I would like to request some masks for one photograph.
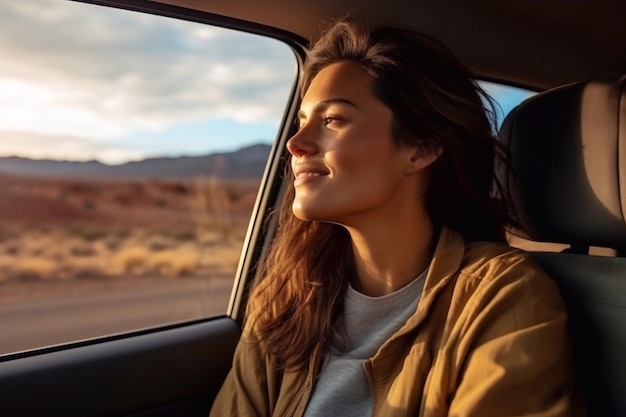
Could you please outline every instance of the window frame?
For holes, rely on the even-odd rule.
[[[155,2],[148,0],[55,0],[89,4],[98,7],[107,7],[137,13],[143,13],[237,31],[266,37],[283,43],[293,51],[295,63],[294,78],[290,92],[286,98],[284,110],[271,147],[263,174],[261,178],[243,242],[238,264],[233,280],[228,306],[224,315],[217,315],[175,323],[159,325],[145,329],[132,330],[124,332],[20,351],[0,355],[0,364],[24,358],[32,357],[136,337],[143,337],[160,332],[176,331],[182,328],[195,326],[225,318],[230,318],[241,328],[243,324],[246,303],[250,284],[254,278],[256,271],[255,267],[265,253],[267,246],[273,235],[273,228],[267,219],[267,213],[271,212],[278,200],[283,181],[284,159],[286,141],[292,133],[292,121],[295,117],[299,100],[298,93],[300,71],[306,52],[306,41],[297,35],[284,31],[247,21]]]

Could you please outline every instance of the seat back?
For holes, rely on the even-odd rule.
[[[571,245],[565,253],[535,253],[536,259],[557,283],[569,311],[569,324],[574,341],[577,382],[586,399],[589,415],[595,417],[626,416],[626,257],[626,142],[626,77],[614,77],[569,85],[539,94],[524,101],[507,116],[501,130],[502,139],[509,149],[514,176],[499,179],[508,187],[521,227],[513,233],[537,241]],[[616,257],[590,256],[588,252],[590,246],[613,248],[618,253]]]

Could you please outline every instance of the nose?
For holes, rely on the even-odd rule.
[[[305,124],[287,141],[287,149],[294,157],[309,156],[315,154],[318,150],[318,146],[316,142],[315,137],[311,129],[311,127]]]

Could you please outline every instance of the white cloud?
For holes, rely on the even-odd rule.
[[[26,1],[0,0],[0,129],[31,134],[92,138],[94,143],[112,142],[139,130],[158,131],[176,124],[212,118],[230,118],[242,123],[266,122],[279,123],[295,73],[295,63],[291,51],[284,45],[232,31],[181,21],[80,3],[45,0],[30,0]]]
[[[129,149],[117,145],[101,143],[86,139],[72,136],[18,131],[0,130],[0,156],[13,156],[17,155],[35,159],[52,159],[84,161],[97,159],[106,163],[115,164],[130,160],[140,160],[146,156],[143,152]]]
[[[88,136],[102,140],[118,137],[133,128],[132,122],[140,122],[138,118],[131,118],[113,123],[102,112],[98,112],[92,107],[81,105],[82,99],[80,92],[54,89],[35,83],[31,83],[20,80],[0,79],[0,105],[3,109],[0,113],[0,127],[6,130],[56,135],[83,135],[88,132]]]

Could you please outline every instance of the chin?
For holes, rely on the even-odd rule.
[[[332,222],[327,214],[322,211],[324,210],[317,209],[308,205],[296,204],[295,201],[292,207],[292,211],[295,217],[303,221],[311,221]]]
[[[318,220],[318,218],[308,211],[301,208],[292,207],[292,211],[295,217],[303,221],[313,221]]]

